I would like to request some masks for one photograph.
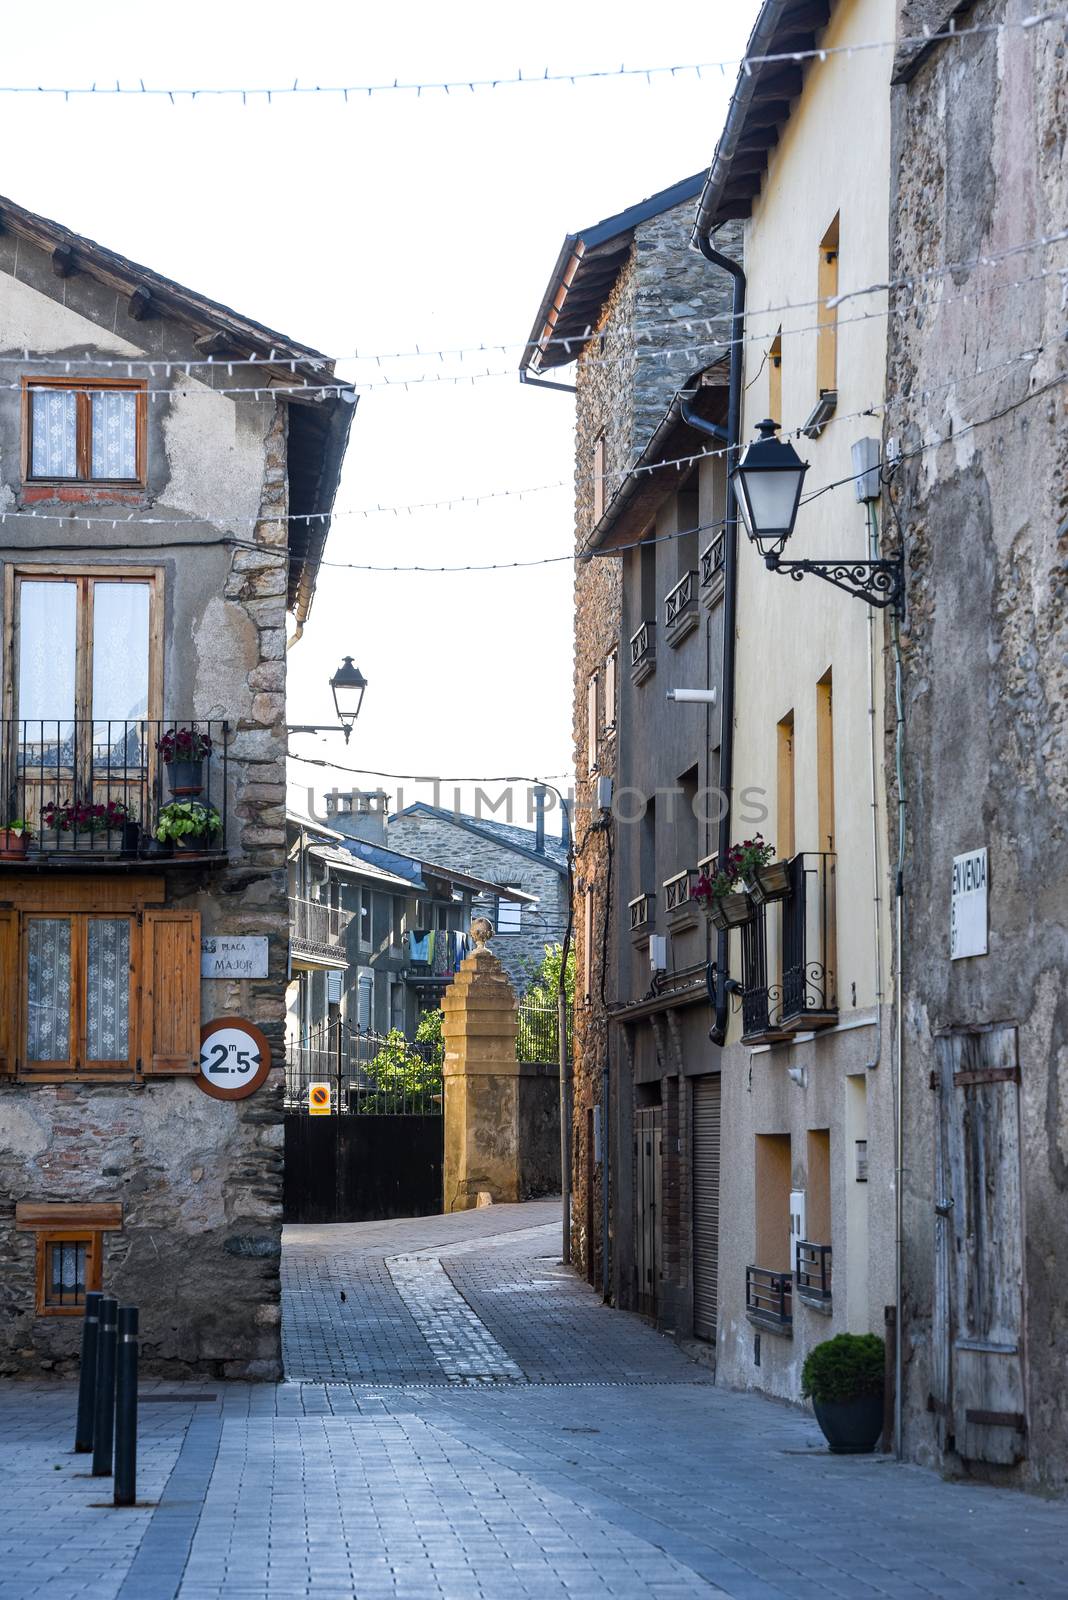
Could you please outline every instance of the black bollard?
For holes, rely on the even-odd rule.
[[[106,1296],[101,1301],[95,1405],[92,1476],[111,1476],[114,1436],[116,1334],[117,1302],[114,1298]]]
[[[85,1297],[85,1312],[83,1326],[75,1446],[76,1453],[86,1453],[92,1450],[100,1303],[103,1297],[99,1291],[88,1291]]]
[[[133,1506],[136,1501],[137,1398],[138,1374],[138,1308],[131,1306],[119,1307],[117,1329],[114,1502],[115,1506]]]

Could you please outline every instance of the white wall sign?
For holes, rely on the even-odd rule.
[[[953,857],[950,934],[952,960],[986,954],[988,950],[987,934],[988,918],[988,857],[986,847]]]
[[[202,938],[201,977],[206,978],[265,978],[268,974],[268,938],[264,936],[211,936]]]

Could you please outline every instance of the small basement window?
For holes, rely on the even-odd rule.
[[[147,429],[147,384],[140,379],[105,383],[98,380],[79,382],[36,378],[23,380],[23,477],[28,482],[84,482],[135,485],[144,484]]]
[[[73,1235],[38,1233],[38,1284],[37,1307],[38,1315],[60,1314],[66,1312],[76,1313],[84,1308],[86,1291],[101,1289],[100,1248],[101,1235],[97,1233]]]

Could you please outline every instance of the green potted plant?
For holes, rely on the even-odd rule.
[[[170,789],[175,796],[199,796],[203,790],[203,763],[212,751],[212,740],[208,734],[194,726],[170,728],[157,740],[157,749],[165,765]]]
[[[842,1333],[817,1345],[807,1356],[802,1371],[802,1396],[812,1399],[814,1412],[832,1453],[872,1453],[879,1439],[883,1426],[885,1355],[885,1341],[873,1334],[858,1335]]]
[[[19,859],[26,857],[33,830],[23,818],[16,818],[0,831],[0,858]]]
[[[215,808],[194,800],[172,802],[160,810],[154,837],[162,844],[172,843],[180,850],[201,851],[213,848],[213,841],[222,829],[221,817]]]
[[[732,846],[728,852],[724,865],[711,875],[702,871],[693,889],[693,898],[703,905],[714,925],[722,931],[746,924],[754,915],[754,904],[741,885],[741,846]]]
[[[789,860],[775,860],[775,846],[764,840],[759,831],[752,839],[744,841],[740,849],[739,871],[746,891],[757,905],[785,898],[790,892]]]

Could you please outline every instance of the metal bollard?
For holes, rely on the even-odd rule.
[[[116,1409],[114,1502],[115,1506],[133,1506],[136,1501],[137,1405],[138,1367],[138,1308],[124,1305],[118,1311],[116,1373]]]
[[[83,1325],[75,1446],[75,1453],[86,1453],[92,1451],[100,1304],[103,1297],[99,1291],[88,1291],[85,1297],[85,1313]]]
[[[92,1476],[109,1476],[112,1472],[114,1432],[116,1335],[117,1302],[114,1298],[106,1296],[101,1301],[95,1403]]]

